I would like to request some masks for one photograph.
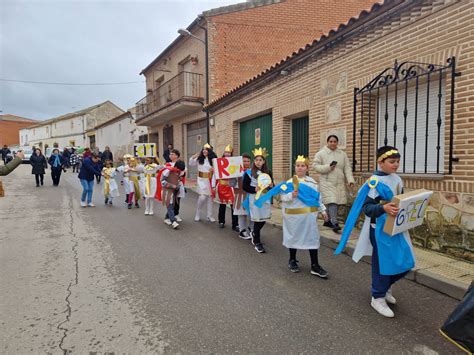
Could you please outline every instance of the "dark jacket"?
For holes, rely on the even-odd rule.
[[[113,161],[113,155],[111,151],[104,151],[101,156],[101,159],[103,163],[107,160],[109,160]]]
[[[45,174],[45,169],[48,167],[46,159],[44,155],[42,154],[40,155],[32,154],[30,158],[30,163],[32,166],[32,174]]]
[[[51,169],[62,169],[63,167],[66,163],[62,155],[60,154],[59,153],[60,165],[60,166],[55,168],[53,165],[54,165],[55,158],[54,154],[53,156],[52,154],[48,160],[48,162],[51,167]]]
[[[0,153],[2,157],[2,159],[5,159],[7,155],[7,154],[11,153],[10,149],[6,148],[7,149],[3,148],[0,151]]]
[[[170,155],[170,150],[168,149],[166,149],[163,154],[163,157],[166,162],[171,162]]]
[[[102,173],[98,165],[99,164],[94,163],[91,158],[85,158],[82,164],[80,171],[78,175],[79,179],[83,179],[89,181],[95,180],[94,179],[94,175],[101,176]]]

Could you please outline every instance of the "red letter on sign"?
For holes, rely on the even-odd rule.
[[[227,171],[226,169],[229,165],[230,164],[228,160],[225,158],[218,158],[217,160],[218,170],[218,174],[219,178],[222,178],[225,174],[225,176],[229,176],[230,175]]]

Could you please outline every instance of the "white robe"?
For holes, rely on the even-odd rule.
[[[211,180],[208,178],[199,177],[198,175],[197,180],[197,191],[199,195],[212,196],[212,188],[215,184],[215,180],[214,175]],[[197,158],[193,158],[191,157],[189,161],[189,165],[198,168],[198,172],[207,173],[211,173],[212,167],[207,158],[205,159],[203,164],[199,164]]]
[[[126,173],[129,193],[134,192],[136,193],[135,188],[134,181],[129,177],[139,177],[138,184],[141,191],[140,185],[140,181],[143,180],[140,176],[142,174],[143,166],[139,165],[137,165],[134,169],[138,171],[130,171]],[[127,166],[126,168],[131,169],[133,168],[131,167]],[[124,186],[125,184],[125,178],[124,180]]]
[[[156,193],[157,183],[156,175],[157,171],[161,170],[162,166],[158,165],[154,166],[155,167],[146,165],[143,170],[144,172],[143,192],[143,196],[145,196],[145,198],[154,198]],[[149,175],[150,185],[150,190],[148,194],[146,194],[146,184],[147,178]]]
[[[115,168],[112,168],[112,169],[109,180],[109,197],[114,197],[112,198],[119,197],[120,195],[118,185],[115,178],[117,174],[117,172]],[[104,195],[105,193],[105,182],[104,184]]]
[[[365,220],[355,248],[353,253],[352,258],[357,263],[363,256],[371,256],[373,249],[370,240],[370,217],[365,216]],[[386,184],[391,189],[394,196],[402,193],[403,189],[403,183],[400,177],[396,174],[392,174],[383,176],[375,175],[371,176],[376,178],[380,181]],[[408,231],[403,233],[404,237],[411,249],[415,261],[413,248],[410,237]],[[374,188],[369,191],[368,197],[375,198],[379,196],[379,194],[375,188]]]
[[[320,245],[320,235],[317,222],[318,212],[324,212],[327,208],[322,204],[322,200],[320,196],[320,206],[316,212],[312,212],[301,214],[290,214],[286,213],[286,209],[294,209],[305,208],[309,207],[297,198],[293,198],[292,193],[287,193],[285,194],[281,194],[283,223],[283,245],[288,248],[299,249],[319,249]],[[318,187],[314,179],[308,176],[300,180],[300,183],[308,186],[318,192]]]
[[[128,167],[128,165],[124,165],[117,167],[116,170],[122,177],[123,185],[126,196],[127,195],[130,193],[129,184],[128,173],[125,173],[125,171]]]
[[[258,222],[267,220],[271,218],[271,201],[265,201],[261,208],[255,206],[255,198],[256,194],[248,194],[249,198],[250,213],[251,221]],[[252,176],[250,176],[251,181],[250,185],[253,187],[257,187],[258,183],[257,179]]]

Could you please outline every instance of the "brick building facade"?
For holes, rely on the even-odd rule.
[[[187,29],[195,36],[203,40],[207,29],[209,57],[209,96],[211,100],[223,94],[244,80],[250,78],[298,48],[318,37],[349,17],[358,14],[362,9],[369,8],[376,0],[329,1],[325,0],[259,0],[219,8],[207,11],[200,15]],[[146,76],[147,96],[137,103],[137,124],[150,126],[150,141],[157,141],[161,154],[169,142],[181,150],[185,159],[195,153],[207,138],[207,125],[206,116],[201,109],[206,97],[206,84],[205,48],[201,41],[181,35],[140,73]]]
[[[20,144],[19,133],[20,130],[36,123],[37,121],[26,118],[21,117],[12,115],[0,115],[0,146],[7,145],[7,146],[18,145]]]
[[[474,98],[474,8],[471,2],[462,0],[416,1],[393,0],[373,7],[370,12],[364,12],[272,67],[213,101],[209,108],[216,125],[211,131],[211,139],[219,151],[230,142],[242,153],[241,145],[248,145],[246,127],[251,126],[260,144],[266,139],[272,151],[274,176],[278,182],[291,175],[292,149],[302,141],[307,140],[306,152],[311,158],[323,146],[328,135],[334,133],[340,137],[340,146],[345,149],[354,165],[359,184],[365,180],[375,166],[374,152],[378,145],[395,143],[406,154],[405,173],[401,174],[407,189],[426,188],[435,191],[424,225],[413,231],[412,236],[416,244],[470,260],[474,260],[474,109],[472,105]],[[252,126],[252,122],[265,122],[267,132],[257,124]],[[302,121],[308,127],[294,125]]]

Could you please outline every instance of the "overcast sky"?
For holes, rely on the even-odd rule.
[[[0,0],[0,79],[44,82],[81,83],[140,82],[128,85],[100,86],[61,86],[0,81],[0,109],[3,114],[12,114],[35,119],[46,119],[78,110],[109,100],[125,110],[134,106],[135,102],[145,96],[144,77],[139,74],[166,46],[178,36],[177,29],[188,26],[202,11],[221,6],[238,3],[245,0],[145,0],[139,1],[125,0],[55,0]]]

